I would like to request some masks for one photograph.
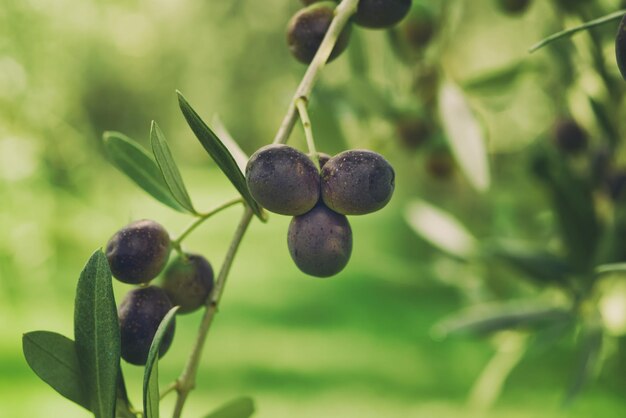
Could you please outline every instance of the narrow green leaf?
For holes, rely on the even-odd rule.
[[[521,75],[528,70],[529,66],[526,60],[521,60],[497,69],[486,72],[463,82],[463,90],[469,93],[482,94],[496,93],[500,94],[512,88],[519,77]]]
[[[569,320],[571,316],[570,311],[564,308],[551,306],[539,306],[535,304],[504,303],[486,304],[469,308],[441,320],[433,328],[433,334],[440,338],[455,334],[484,334],[507,329],[532,326],[533,327],[549,325],[558,322]]]
[[[456,219],[449,214],[423,201],[415,200],[407,206],[405,214],[406,219],[409,224],[416,233],[444,252],[461,259],[466,260],[476,254],[477,248],[477,241],[469,231]]]
[[[241,397],[230,401],[206,416],[205,418],[248,418],[252,416],[255,411],[253,399],[249,397]]]
[[[234,158],[218,137],[205,123],[186,100],[180,92],[177,92],[179,105],[184,116],[190,127],[204,148],[231,182],[251,208],[256,216],[264,222],[266,221],[266,217],[261,208],[251,195],[248,189],[243,173],[239,168]]]
[[[595,274],[597,275],[612,274],[616,273],[621,274],[626,274],[626,263],[612,263],[610,264],[605,264],[597,266],[595,270]]]
[[[175,162],[163,133],[155,121],[152,121],[150,134],[151,146],[159,168],[163,176],[163,178],[172,195],[180,205],[192,213],[197,213],[193,206],[179,170]]]
[[[490,175],[486,144],[482,128],[479,124],[463,93],[455,84],[448,80],[442,86],[439,92],[439,113],[446,136],[455,159],[472,186],[477,190],[483,192],[490,188]]]
[[[594,376],[597,371],[598,365],[600,361],[603,336],[601,328],[595,325],[587,325],[583,330],[580,336],[580,349],[577,363],[574,369],[574,374],[564,400],[564,405],[569,405],[577,397],[584,387]]]
[[[105,150],[112,164],[127,176],[141,188],[160,202],[178,211],[185,212],[181,205],[175,200],[164,181],[158,166],[148,152],[136,142],[123,134],[116,132],[105,132],[103,136]]]
[[[553,254],[542,249],[533,248],[519,243],[512,243],[499,241],[488,245],[486,251],[490,256],[501,259],[517,270],[524,274],[529,279],[539,284],[555,283],[566,286],[568,277],[573,273],[567,262],[561,258]]]
[[[175,315],[180,306],[175,306],[168,312],[161,322],[156,332],[150,347],[144,372],[143,391],[143,401],[144,411],[146,418],[159,418],[159,404],[160,398],[158,380],[158,355],[162,340],[167,330],[175,320]]]
[[[89,398],[90,410],[95,414],[96,418],[113,418],[115,413],[120,357],[120,336],[118,320],[112,285],[112,278],[107,259],[103,252],[99,249],[91,257],[80,275],[76,293],[74,319],[76,350],[86,391]]]
[[[35,331],[24,334],[22,339],[23,353],[31,369],[44,381],[60,394],[66,398],[89,410],[89,401],[81,379],[81,373],[74,343],[71,339],[56,333],[45,331]]]

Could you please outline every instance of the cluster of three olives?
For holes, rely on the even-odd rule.
[[[112,275],[120,281],[128,284],[141,285],[126,294],[118,309],[121,337],[121,355],[129,363],[139,365],[145,364],[150,346],[159,325],[169,310],[174,306],[180,306],[178,313],[186,313],[194,311],[204,304],[213,286],[213,271],[211,265],[203,256],[195,254],[187,254],[183,257],[178,257],[165,269],[170,253],[171,244],[169,235],[163,226],[151,220],[139,220],[128,225],[116,232],[107,244],[106,253]],[[175,327],[173,322],[163,339],[160,354],[164,355],[172,343]],[[148,284],[164,270],[163,281],[160,287]]]
[[[359,215],[373,212],[385,206],[391,198],[394,188],[395,175],[391,166],[380,154],[365,150],[352,150],[343,152],[333,157],[321,154],[319,159],[321,173],[307,155],[287,145],[273,144],[259,149],[250,159],[246,167],[246,181],[251,194],[258,203],[273,213],[293,216],[288,232],[288,245],[291,256],[297,267],[306,274],[319,277],[328,277],[336,274],[346,266],[352,252],[352,232],[346,215]]]
[[[336,1],[302,0],[306,7],[297,12],[288,23],[287,32],[287,42],[292,55],[298,60],[306,64],[310,63],[315,55],[330,25],[335,13]],[[388,28],[400,22],[407,14],[411,6],[411,0],[360,0],[353,18],[354,23],[363,27],[376,29],[381,28]],[[343,52],[346,48],[349,40],[351,28],[349,23],[342,31],[328,60],[331,61]]]

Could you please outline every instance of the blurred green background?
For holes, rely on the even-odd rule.
[[[494,185],[486,195],[474,192],[460,173],[445,181],[432,178],[424,168],[424,153],[404,149],[385,108],[412,109],[412,70],[392,53],[385,32],[354,29],[352,50],[326,68],[310,107],[318,148],[331,154],[347,148],[369,148],[382,153],[396,167],[397,187],[393,201],[381,212],[351,219],[355,243],[351,262],[340,275],[323,281],[305,276],[291,263],[286,244],[287,217],[273,215],[267,224],[253,222],[234,264],[220,311],[205,350],[197,385],[185,409],[185,416],[199,417],[231,398],[247,394],[255,399],[258,417],[611,417],[626,416],[625,352],[611,362],[569,409],[560,408],[576,354],[570,338],[526,356],[506,381],[499,399],[489,411],[467,407],[468,393],[495,350],[492,340],[475,338],[432,339],[431,327],[441,318],[478,299],[536,294],[509,270],[481,271],[441,255],[411,231],[404,220],[405,205],[416,196],[433,202],[455,214],[479,237],[493,234],[548,242],[555,232],[546,199],[528,175],[523,150],[544,135],[565,100],[584,123],[591,124],[588,109],[577,105],[576,91],[593,91],[598,82],[585,76],[567,92],[552,55],[559,47],[528,56],[527,47],[568,22],[548,2],[536,1],[525,15],[516,19],[497,12],[493,1],[448,1],[456,16],[456,30],[434,60],[459,82],[523,61],[531,68],[515,77],[505,88],[470,97],[488,131]],[[191,220],[150,199],[105,160],[101,140],[103,130],[120,130],[147,146],[150,121],[155,119],[165,132],[197,207],[207,209],[237,195],[233,188],[206,155],[179,113],[174,92],[178,88],[208,122],[216,113],[248,154],[272,139],[305,67],[289,57],[283,27],[300,5],[297,0],[106,0],[0,0],[0,307],[0,417],[89,416],[85,411],[57,395],[30,371],[21,354],[21,334],[42,328],[72,336],[73,300],[77,277],[89,255],[124,224],[139,218],[155,219],[176,236]],[[209,221],[188,239],[185,246],[204,255],[218,268],[238,219],[240,209],[232,209]],[[201,314],[179,317],[174,344],[160,365],[162,385],[178,375],[190,350]],[[132,400],[140,405],[142,369],[124,366]],[[482,276],[499,283],[500,295],[483,295]],[[290,143],[304,149],[302,130],[297,125]],[[607,11],[617,10],[619,1],[602,1]],[[129,287],[115,283],[117,301]],[[575,72],[586,65],[583,59],[573,64]],[[164,412],[172,407],[173,396],[165,400]],[[371,94],[367,85],[377,86],[379,95]]]

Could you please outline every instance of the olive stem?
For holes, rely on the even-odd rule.
[[[335,10],[335,15],[320,45],[316,54],[307,69],[289,105],[285,116],[279,128],[273,141],[274,144],[282,144],[286,143],[292,131],[297,119],[297,111],[296,107],[298,99],[302,98],[307,101],[319,74],[320,70],[324,67],[336,43],[338,38],[352,15],[357,11],[358,0],[342,0]]]
[[[306,98],[301,97],[296,100],[296,105],[303,127],[307,143],[309,153],[314,164],[319,172],[320,170],[319,156],[316,150],[315,143],[312,130],[312,125],[308,114]]]
[[[558,32],[545,38],[529,48],[529,52],[531,53],[563,37],[569,36],[581,31],[613,21],[621,19],[626,14],[626,10],[621,10],[584,23],[578,26]]]
[[[208,332],[222,296],[224,287],[235,256],[244,235],[254,215],[252,209],[247,205],[239,223],[225,257],[217,278],[213,289],[207,300],[204,313],[192,352],[179,379],[176,382],[176,388],[178,395],[173,415],[174,418],[179,418],[181,414],[183,406],[190,391],[194,388],[196,375],[199,363]]]
[[[178,389],[178,380],[176,380],[172,382],[160,393],[160,398],[161,400],[167,396],[170,393]]]
[[[182,410],[190,391],[194,388],[197,371],[208,332],[221,299],[228,274],[240,243],[254,215],[252,209],[246,205],[245,210],[235,232],[212,291],[208,298],[196,340],[181,376],[173,383],[177,392],[177,397],[172,418],[180,418]],[[335,10],[335,15],[323,40],[297,89],[274,139],[273,143],[286,143],[294,127],[297,118],[296,103],[301,98],[306,102],[317,78],[319,72],[324,66],[341,32],[348,22],[350,18],[356,11],[358,0],[342,0]],[[175,242],[180,246],[180,241],[205,219],[201,218],[192,224]]]
[[[196,229],[200,225],[207,219],[223,210],[235,205],[239,203],[243,203],[243,199],[240,197],[228,201],[220,205],[208,212],[203,214],[198,215],[198,218],[185,229],[178,238],[172,241],[172,246],[177,249],[180,249],[180,245],[184,239]]]

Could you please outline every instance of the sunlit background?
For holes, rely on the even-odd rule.
[[[584,94],[603,96],[602,85],[591,69],[590,41],[585,33],[529,56],[527,48],[548,34],[581,22],[580,16],[565,15],[550,1],[535,1],[525,15],[509,16],[496,9],[495,0],[425,1],[438,17],[448,3],[439,45],[406,63],[392,48],[388,32],[354,29],[349,50],[325,69],[309,108],[318,149],[332,154],[348,148],[367,148],[382,153],[396,168],[396,190],[392,202],[381,212],[351,219],[355,249],[346,270],[324,281],[303,275],[291,261],[285,240],[289,218],[273,214],[267,224],[254,221],[239,251],[203,357],[197,385],[185,408],[185,416],[199,417],[240,394],[253,397],[259,418],[300,417],[626,417],[625,285],[615,277],[600,304],[610,336],[603,348],[604,367],[567,408],[561,406],[575,375],[578,350],[574,331],[551,343],[519,350],[529,336],[509,330],[489,336],[439,336],[432,328],[444,317],[478,303],[517,300],[562,300],[559,291],[535,286],[515,270],[498,264],[465,261],[445,254],[416,234],[406,215],[408,208],[442,208],[480,240],[495,237],[560,248],[548,196],[529,172],[528,149],[546,139],[556,117],[566,108],[589,130],[594,145],[602,140]],[[202,149],[178,109],[175,90],[179,89],[207,122],[217,115],[248,155],[272,140],[305,67],[290,56],[285,39],[285,24],[301,5],[297,0],[81,0],[0,0],[0,417],[87,417],[89,413],[58,395],[28,368],[21,351],[21,334],[40,328],[73,337],[73,298],[78,276],[89,255],[123,225],[140,218],[156,219],[176,237],[192,219],[154,201],[106,161],[101,138],[103,130],[120,130],[147,147],[151,120],[156,120],[165,133],[196,206],[205,210],[236,196],[236,191]],[[436,105],[420,101],[412,86],[419,63],[431,63],[463,89],[478,121],[485,129],[491,164],[491,188],[478,193],[459,168],[431,162],[443,145],[407,148],[396,126],[400,117]],[[242,209],[234,208],[211,219],[186,241],[186,248],[204,254],[218,270]],[[159,365],[162,386],[178,376],[190,351],[201,315],[179,316],[174,344]],[[445,245],[465,249],[465,238],[434,213],[422,212],[421,224]],[[141,405],[142,368],[123,365],[133,404]],[[617,22],[599,31],[610,76],[619,79],[610,44]],[[618,9],[620,1],[592,1],[604,14]],[[305,150],[304,134],[298,124],[289,143]],[[115,282],[116,297],[119,302],[129,287]],[[163,416],[169,415],[174,395],[164,400]],[[480,78],[488,76],[497,81],[480,84]]]

